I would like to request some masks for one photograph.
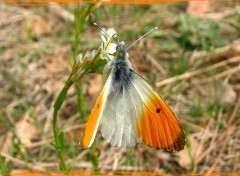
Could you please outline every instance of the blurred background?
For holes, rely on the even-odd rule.
[[[118,32],[120,41],[125,41],[127,47],[156,25],[159,29],[141,40],[128,51],[133,68],[151,84],[172,108],[179,118],[185,130],[187,141],[187,146],[183,151],[176,153],[169,153],[151,148],[141,144],[133,148],[115,148],[102,139],[101,134],[97,134],[94,146],[90,149],[80,150],[78,144],[81,138],[86,119],[79,112],[78,100],[84,97],[86,115],[89,115],[103,85],[102,75],[96,74],[88,74],[82,81],[82,90],[83,96],[79,95],[79,86],[72,86],[63,105],[58,114],[58,125],[64,132],[64,144],[65,160],[72,171],[97,171],[101,172],[124,171],[147,171],[163,173],[216,172],[240,172],[240,37],[240,5],[216,2],[193,2],[150,5],[100,5],[80,4],[81,13],[85,13],[84,9],[90,9],[80,35],[79,49],[78,53],[82,52],[87,48],[91,50],[98,48],[101,42],[100,31],[93,23],[94,21],[104,28],[113,28]],[[46,6],[24,6],[16,4],[0,2],[0,155],[0,168],[2,172],[21,170],[33,170],[40,171],[59,170],[58,160],[53,143],[52,123],[53,105],[70,74],[74,56],[74,43],[76,35],[75,26],[75,21],[76,4],[54,4]]]

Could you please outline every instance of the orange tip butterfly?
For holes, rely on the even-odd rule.
[[[88,119],[82,139],[80,143],[80,148],[86,148],[90,147],[94,141],[99,124],[101,127],[101,131],[103,138],[113,146],[122,147],[130,147],[142,142],[149,146],[157,149],[161,149],[172,152],[184,149],[185,141],[184,132],[178,119],[168,105],[148,83],[134,71],[128,58],[127,50],[140,39],[148,34],[157,28],[154,28],[140,38],[129,47],[125,48],[124,42],[117,43],[116,48],[115,57],[110,63],[106,65],[104,69],[108,71],[109,74],[105,84],[100,94]],[[98,27],[104,32],[100,27],[95,24]]]

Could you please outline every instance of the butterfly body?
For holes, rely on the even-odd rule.
[[[113,89],[115,89],[115,92],[122,92],[124,88],[125,89],[126,89],[130,86],[133,79],[133,69],[131,68],[131,64],[127,58],[126,57],[126,52],[125,47],[123,43],[121,43],[117,45],[117,51],[118,51],[116,59],[112,61],[113,63],[112,62],[113,67],[110,69],[114,69],[112,71],[112,81]]]
[[[134,146],[138,143],[142,142],[149,146],[159,149],[163,149],[169,151],[178,151],[183,149],[185,144],[185,139],[183,130],[177,118],[166,103],[164,101],[153,89],[150,85],[133,70],[127,56],[126,50],[123,41],[116,46],[115,59],[110,62],[110,64],[106,66],[105,71],[108,77],[101,93],[93,109],[86,125],[82,141],[80,145],[83,149],[91,146],[95,137],[98,126],[100,125],[102,135],[111,145],[119,147],[127,147]]]

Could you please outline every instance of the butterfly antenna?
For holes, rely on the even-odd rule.
[[[135,44],[140,40],[153,31],[159,28],[157,27],[152,28],[150,31],[149,31],[143,35],[139,38],[126,49],[127,50]]]
[[[115,43],[116,43],[114,39],[112,38],[116,35],[118,34],[114,34],[114,35],[110,37],[103,29],[104,28],[102,28],[96,23],[92,23],[97,27],[105,34],[107,34],[105,35],[111,39],[109,40],[111,40]]]
[[[118,39],[118,44],[119,42],[119,35],[117,35]]]

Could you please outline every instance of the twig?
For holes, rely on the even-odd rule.
[[[231,63],[238,62],[240,61],[240,57],[238,56],[239,57],[234,57],[217,63],[213,65],[195,71],[189,72],[179,75],[164,80],[156,83],[156,86],[159,87],[167,84],[171,84],[171,83],[185,79],[186,79],[203,74],[204,72],[208,72],[210,70],[218,68],[226,65]],[[224,76],[229,74],[229,73],[227,74],[225,73],[222,75],[223,72],[222,72],[220,77]],[[238,69],[230,72],[234,72],[238,71],[239,68],[236,68]]]
[[[75,19],[73,14],[70,13],[70,12],[63,8],[59,5],[55,4],[56,5],[52,5],[48,6],[51,11],[52,9],[52,12],[59,16],[63,19],[67,21],[71,21],[74,22],[74,18]]]
[[[240,64],[237,66],[232,68],[232,69],[224,71],[224,72],[217,74],[208,78],[204,78],[204,80],[196,81],[194,82],[200,84],[212,81],[214,79],[219,79],[223,77],[231,75],[237,73],[235,72],[240,72]]]
[[[216,145],[213,145],[209,147],[199,156],[194,158],[196,158],[195,163],[196,164],[200,163],[212,150],[216,148]]]
[[[151,54],[147,54],[146,58],[163,74],[164,75],[168,74],[167,73],[165,69],[155,60]]]
[[[209,139],[205,139],[206,134],[208,133],[210,128],[213,121],[213,119],[210,119],[209,123],[208,124],[206,128],[205,126],[205,131],[204,129],[202,136],[201,134],[201,139],[202,139],[199,144],[199,146],[194,157],[195,159],[196,157],[196,159],[195,163],[198,164],[209,152],[210,154],[210,151],[214,148],[210,147],[204,152],[200,154],[202,155],[198,154],[201,152],[202,152],[202,148],[201,148],[205,142],[206,141]]]
[[[29,144],[30,145],[26,147],[30,148],[33,148],[45,145],[48,145],[50,141],[51,140],[45,139],[47,140],[41,140],[43,141],[36,142]]]
[[[218,13],[210,13],[197,16],[201,18],[201,17],[206,19],[207,18],[218,21],[224,19],[228,16],[232,15],[237,11],[239,11],[239,7],[238,9],[237,7],[235,12],[234,9],[230,8],[230,9],[223,12],[222,11]]]
[[[192,129],[190,130],[197,131],[201,131],[206,128],[202,128],[202,127],[191,122],[183,118],[182,120],[181,118],[181,122],[188,127]]]
[[[240,95],[238,95],[236,104],[235,105],[234,109],[228,121],[228,125],[231,125],[233,121],[233,120],[236,116],[237,114],[238,109],[239,111],[240,105]]]
[[[214,168],[218,163],[223,153],[225,148],[226,148],[226,147],[228,143],[229,139],[228,135],[229,137],[229,133],[227,131],[224,136],[225,138],[223,146],[222,146],[220,151],[217,157],[214,162],[210,168],[211,169],[208,169],[207,173],[212,173],[214,169]]]
[[[12,161],[21,165],[26,166],[34,170],[42,171],[46,171],[45,170],[44,168],[39,166],[35,163],[36,164],[26,163],[26,162],[19,159],[13,157],[5,153],[1,153],[0,155],[6,158],[7,159]]]
[[[193,52],[192,56],[190,58],[190,63],[194,63],[197,59],[202,58],[206,58],[206,62],[207,62],[213,59],[214,58],[219,58],[220,56],[224,57],[222,56],[229,56],[230,53],[232,56],[235,51],[237,55],[238,54],[240,53],[239,44],[240,46],[240,39],[238,39],[234,41],[228,44],[228,45],[221,48],[219,48],[211,52],[210,53],[205,51],[199,52]]]
[[[63,130],[64,133],[73,131],[74,130],[83,128],[86,126],[83,124],[75,124],[77,125],[73,125],[65,128]]]

